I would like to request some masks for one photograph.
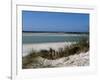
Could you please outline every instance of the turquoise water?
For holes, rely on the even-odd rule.
[[[38,43],[44,43],[57,42],[66,42],[64,41],[68,42],[72,42],[79,41],[79,40],[84,38],[88,38],[88,35],[86,34],[59,34],[55,33],[57,34],[53,33],[55,34],[51,33],[47,33],[49,34],[43,33],[23,33],[22,38],[22,43],[25,44]]]

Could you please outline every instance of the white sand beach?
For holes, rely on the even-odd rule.
[[[37,51],[45,49],[45,50],[49,50],[51,48],[55,50],[58,50],[60,48],[64,48],[64,46],[68,46],[72,44],[71,42],[57,42],[53,43],[46,43],[32,44],[23,44],[23,52],[22,56],[26,56],[27,55],[33,50]],[[73,44],[75,43],[74,41]]]

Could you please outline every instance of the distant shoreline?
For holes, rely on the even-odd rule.
[[[89,34],[89,32],[66,32],[58,31],[60,32],[56,31],[21,31],[24,33],[62,33],[67,34],[65,33],[70,34]]]

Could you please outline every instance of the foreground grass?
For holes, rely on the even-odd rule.
[[[65,46],[64,48],[61,48],[57,51],[55,51],[55,50],[51,48],[48,50],[41,50],[38,52],[37,52],[34,50],[30,52],[30,54],[22,58],[22,67],[25,68],[26,68],[27,64],[28,66],[33,65],[30,63],[37,63],[39,62],[35,59],[38,57],[41,57],[45,59],[54,60],[59,58],[66,57],[71,55],[78,54],[82,52],[87,52],[89,49],[89,43],[88,39],[84,39],[86,38],[83,39],[79,41],[75,43],[77,44],[73,44],[69,46]]]

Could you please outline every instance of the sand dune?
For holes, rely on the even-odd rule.
[[[59,67],[66,67],[70,66],[68,67],[81,66],[89,66],[89,52],[85,52],[87,53],[82,53],[73,55],[66,57],[60,58],[55,60],[51,60],[45,59],[41,57],[38,57],[35,59],[37,63],[34,63],[34,62],[28,65],[27,66],[28,70],[30,68],[43,68],[47,67],[45,68]]]

